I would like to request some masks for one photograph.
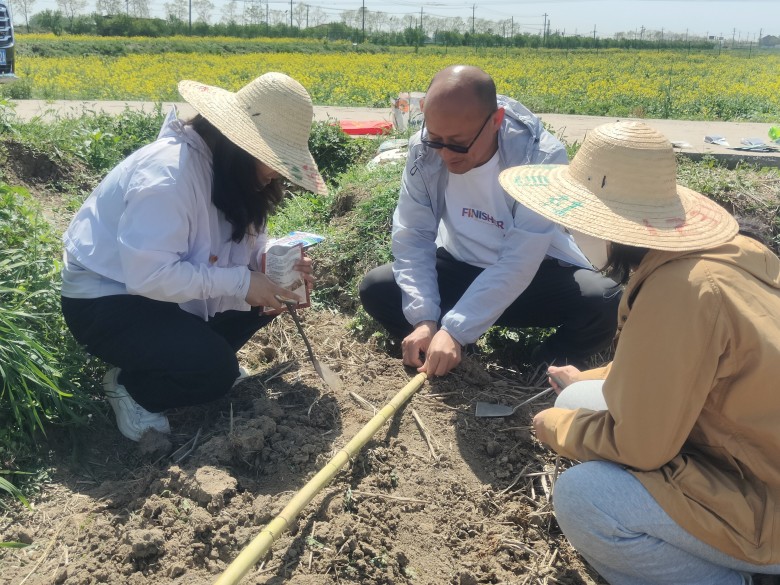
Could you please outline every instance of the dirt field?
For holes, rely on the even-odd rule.
[[[406,384],[414,372],[406,370],[397,358],[351,339],[342,317],[309,310],[301,313],[320,359],[337,371],[345,386],[340,396],[326,390],[306,358],[305,348],[286,315],[258,334],[241,353],[242,363],[254,372],[219,403],[171,412],[172,436],[146,436],[140,445],[122,438],[112,421],[95,421],[88,435],[82,436],[79,464],[69,463],[70,452],[52,452],[52,478],[36,500],[34,512],[19,511],[0,520],[3,537],[31,544],[27,548],[0,552],[0,571],[4,582],[21,584],[172,583],[210,584],[291,498],[364,424]],[[548,501],[556,468],[554,458],[532,438],[529,429],[532,413],[546,403],[543,399],[505,419],[475,419],[474,401],[517,402],[535,392],[526,381],[542,375],[489,368],[470,356],[452,375],[426,384],[410,402],[321,493],[274,546],[272,554],[247,575],[243,582],[307,584],[346,583],[376,584],[417,583],[473,585],[479,583],[600,583],[559,535]]]
[[[343,315],[307,308],[300,312],[318,358],[339,374],[345,389],[337,394],[327,389],[308,361],[305,348],[289,316],[282,316],[256,335],[240,354],[241,363],[254,374],[238,384],[222,402],[170,412],[171,436],[147,435],[139,445],[120,436],[107,403],[104,415],[77,436],[49,434],[48,473],[31,512],[19,506],[0,517],[2,540],[30,544],[23,549],[0,549],[0,582],[12,584],[210,584],[293,496],[417,373],[403,367],[399,358],[353,338]],[[565,465],[530,436],[531,414],[550,402],[543,399],[504,419],[476,419],[473,412],[476,400],[516,403],[544,388],[544,373],[493,366],[479,356],[469,356],[452,375],[426,383],[412,399],[323,490],[273,546],[272,553],[251,571],[242,583],[355,584],[602,583],[560,536],[548,501],[556,473]],[[73,182],[80,173],[63,167],[15,142],[6,141],[4,168],[8,182],[27,187],[42,204],[47,219],[61,232],[72,214],[51,184]]]
[[[20,506],[0,517],[2,540],[30,544],[23,549],[0,549],[0,582],[12,584],[210,584],[307,482],[416,374],[402,366],[399,358],[353,338],[343,315],[309,309],[300,312],[318,358],[340,375],[344,388],[340,394],[327,390],[308,361],[305,348],[290,318],[282,316],[256,335],[240,354],[241,363],[254,374],[238,384],[222,402],[170,412],[172,436],[150,435],[138,445],[120,436],[107,404],[105,416],[76,437],[51,435],[47,463],[51,472],[30,512]],[[540,445],[529,432],[533,413],[552,403],[549,397],[523,408],[509,418],[479,419],[473,415],[477,400],[515,404],[545,388],[545,375],[506,363],[499,367],[482,356],[472,354],[450,376],[428,382],[311,503],[242,583],[314,585],[341,584],[604,584],[568,545],[551,514],[550,499],[556,475],[569,464]],[[70,215],[57,194],[46,188],[46,182],[74,180],[19,144],[8,142],[4,164],[9,183],[26,185],[44,205],[47,218],[61,231]],[[777,584],[778,579],[763,579],[762,585]],[[773,182],[764,188],[776,194]]]

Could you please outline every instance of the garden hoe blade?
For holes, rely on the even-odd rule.
[[[337,392],[342,390],[342,384],[338,375],[327,366],[320,363],[314,354],[311,345],[303,328],[295,308],[296,303],[277,296],[277,300],[285,304],[306,346],[309,358],[315,370],[328,387]]]
[[[547,388],[541,392],[514,406],[510,406],[499,404],[484,402],[477,402],[475,412],[475,416],[480,418],[495,417],[503,417],[510,416],[521,407],[532,402],[553,391],[553,388]]]

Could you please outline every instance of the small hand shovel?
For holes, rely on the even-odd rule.
[[[285,304],[306,346],[310,360],[316,372],[329,387],[335,391],[342,391],[342,386],[341,381],[338,375],[325,365],[320,363],[314,354],[311,345],[303,328],[295,308],[296,302],[277,296],[277,300]]]
[[[519,408],[532,402],[553,391],[553,388],[547,388],[541,392],[514,406],[510,406],[499,404],[483,402],[477,402],[475,413],[475,417],[505,417],[513,415]]]

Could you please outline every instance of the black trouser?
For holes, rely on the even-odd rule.
[[[597,272],[572,266],[553,259],[544,259],[529,287],[500,315],[495,325],[510,327],[556,327],[556,333],[549,337],[533,355],[537,362],[580,363],[589,356],[608,347],[614,337],[617,325],[617,310],[622,291],[616,283]],[[393,277],[392,264],[385,264],[370,271],[360,284],[360,297],[365,310],[385,327],[393,337],[403,338],[414,329],[403,314],[401,292]],[[436,267],[442,315],[450,311],[483,269],[457,260],[443,248],[438,248]]]
[[[134,400],[150,412],[158,412],[171,408],[204,403],[225,395],[239,375],[236,353],[258,329],[270,322],[272,317],[262,316],[256,308],[249,311],[228,311],[216,315],[207,322],[183,310],[175,303],[157,301],[137,295],[116,295],[90,299],[61,298],[65,321],[77,341],[85,346],[88,352],[121,369],[120,380]]]

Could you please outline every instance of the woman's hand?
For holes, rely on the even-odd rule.
[[[312,259],[305,255],[293,265],[293,269],[300,272],[305,282],[307,290],[309,291],[313,290],[316,279],[313,274]]]
[[[555,390],[556,394],[560,394],[563,389],[571,384],[580,380],[581,372],[576,367],[567,365],[561,367],[551,366],[547,369],[550,376],[548,380],[552,388]],[[557,383],[555,379],[559,380],[562,384],[562,386]]]
[[[533,419],[533,427],[537,439],[544,444],[549,446],[552,438],[552,432],[549,428],[549,422],[546,420],[552,409],[546,409],[536,414]]]
[[[246,302],[252,306],[266,306],[278,310],[282,309],[284,305],[276,299],[277,295],[283,298],[301,302],[300,298],[287,289],[281,287],[276,284],[263,273],[254,271],[250,271],[250,283],[249,290],[245,298]]]

